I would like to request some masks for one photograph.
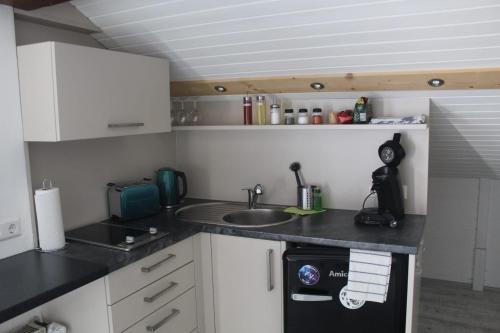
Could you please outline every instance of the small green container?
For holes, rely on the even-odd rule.
[[[313,191],[313,210],[320,211],[323,209],[322,204],[322,199],[321,188],[318,186],[314,186]]]

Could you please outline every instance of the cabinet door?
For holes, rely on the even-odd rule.
[[[101,278],[60,297],[42,305],[41,310],[43,319],[49,322],[54,321],[65,325],[70,333],[88,333],[90,332],[109,333],[108,318],[105,290],[104,279]]]
[[[254,239],[221,235],[211,235],[212,249],[215,325],[217,333],[277,333],[282,332],[283,321],[282,316],[282,280],[281,243],[276,241]]]
[[[166,60],[162,59],[60,43],[54,43],[54,56],[57,98],[58,119],[60,132],[60,140],[67,140],[137,134],[165,132],[170,130],[169,68]]]
[[[163,59],[56,42],[46,42],[17,47],[24,135],[25,141],[58,141],[165,132],[171,131],[170,113],[169,62]]]

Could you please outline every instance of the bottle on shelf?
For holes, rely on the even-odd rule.
[[[368,98],[364,97],[360,97],[356,102],[353,115],[353,123],[358,124],[365,124],[369,123],[372,117],[372,113],[371,106],[368,102]]]
[[[266,104],[265,96],[259,94],[256,98],[256,106],[257,124],[260,125],[265,125],[266,123],[266,115],[267,111]]]
[[[243,98],[243,102],[244,120],[244,125],[252,125],[252,97],[248,96],[246,96]]]
[[[279,104],[272,104],[270,113],[271,123],[273,125],[279,125],[281,120],[281,117],[280,108]]]

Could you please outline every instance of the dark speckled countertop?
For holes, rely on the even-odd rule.
[[[22,304],[4,301],[2,288],[0,291],[0,323],[41,304],[40,299],[45,302],[60,296],[62,292],[68,292],[169,246],[200,232],[204,232],[245,237],[350,248],[375,250],[406,254],[417,254],[422,237],[425,223],[425,215],[407,215],[401,225],[394,230],[387,227],[358,226],[353,223],[356,211],[344,210],[328,210],[320,214],[299,218],[291,222],[271,227],[255,228],[246,228],[221,225],[182,222],[175,219],[174,211],[164,211],[156,216],[126,223],[138,228],[154,226],[161,230],[168,232],[168,236],[128,252],[74,242],[70,242],[65,249],[43,255],[53,256],[61,259],[50,261],[64,271],[80,262],[86,262],[90,268],[88,274],[67,274],[65,278],[58,282],[61,286],[38,286],[41,290],[47,287],[42,299],[35,289],[31,291],[32,303],[29,293],[23,293],[24,299]],[[16,256],[0,261],[0,271],[17,260]],[[25,286],[15,283],[9,291],[11,295],[16,295],[16,288],[21,295]],[[188,199],[184,205],[211,202],[210,200]]]

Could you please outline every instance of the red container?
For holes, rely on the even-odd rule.
[[[337,116],[338,123],[343,124],[352,124],[353,120],[353,111],[351,110],[346,110],[338,113]]]
[[[250,96],[246,96],[243,98],[243,102],[244,120],[244,125],[252,125],[252,99]]]

